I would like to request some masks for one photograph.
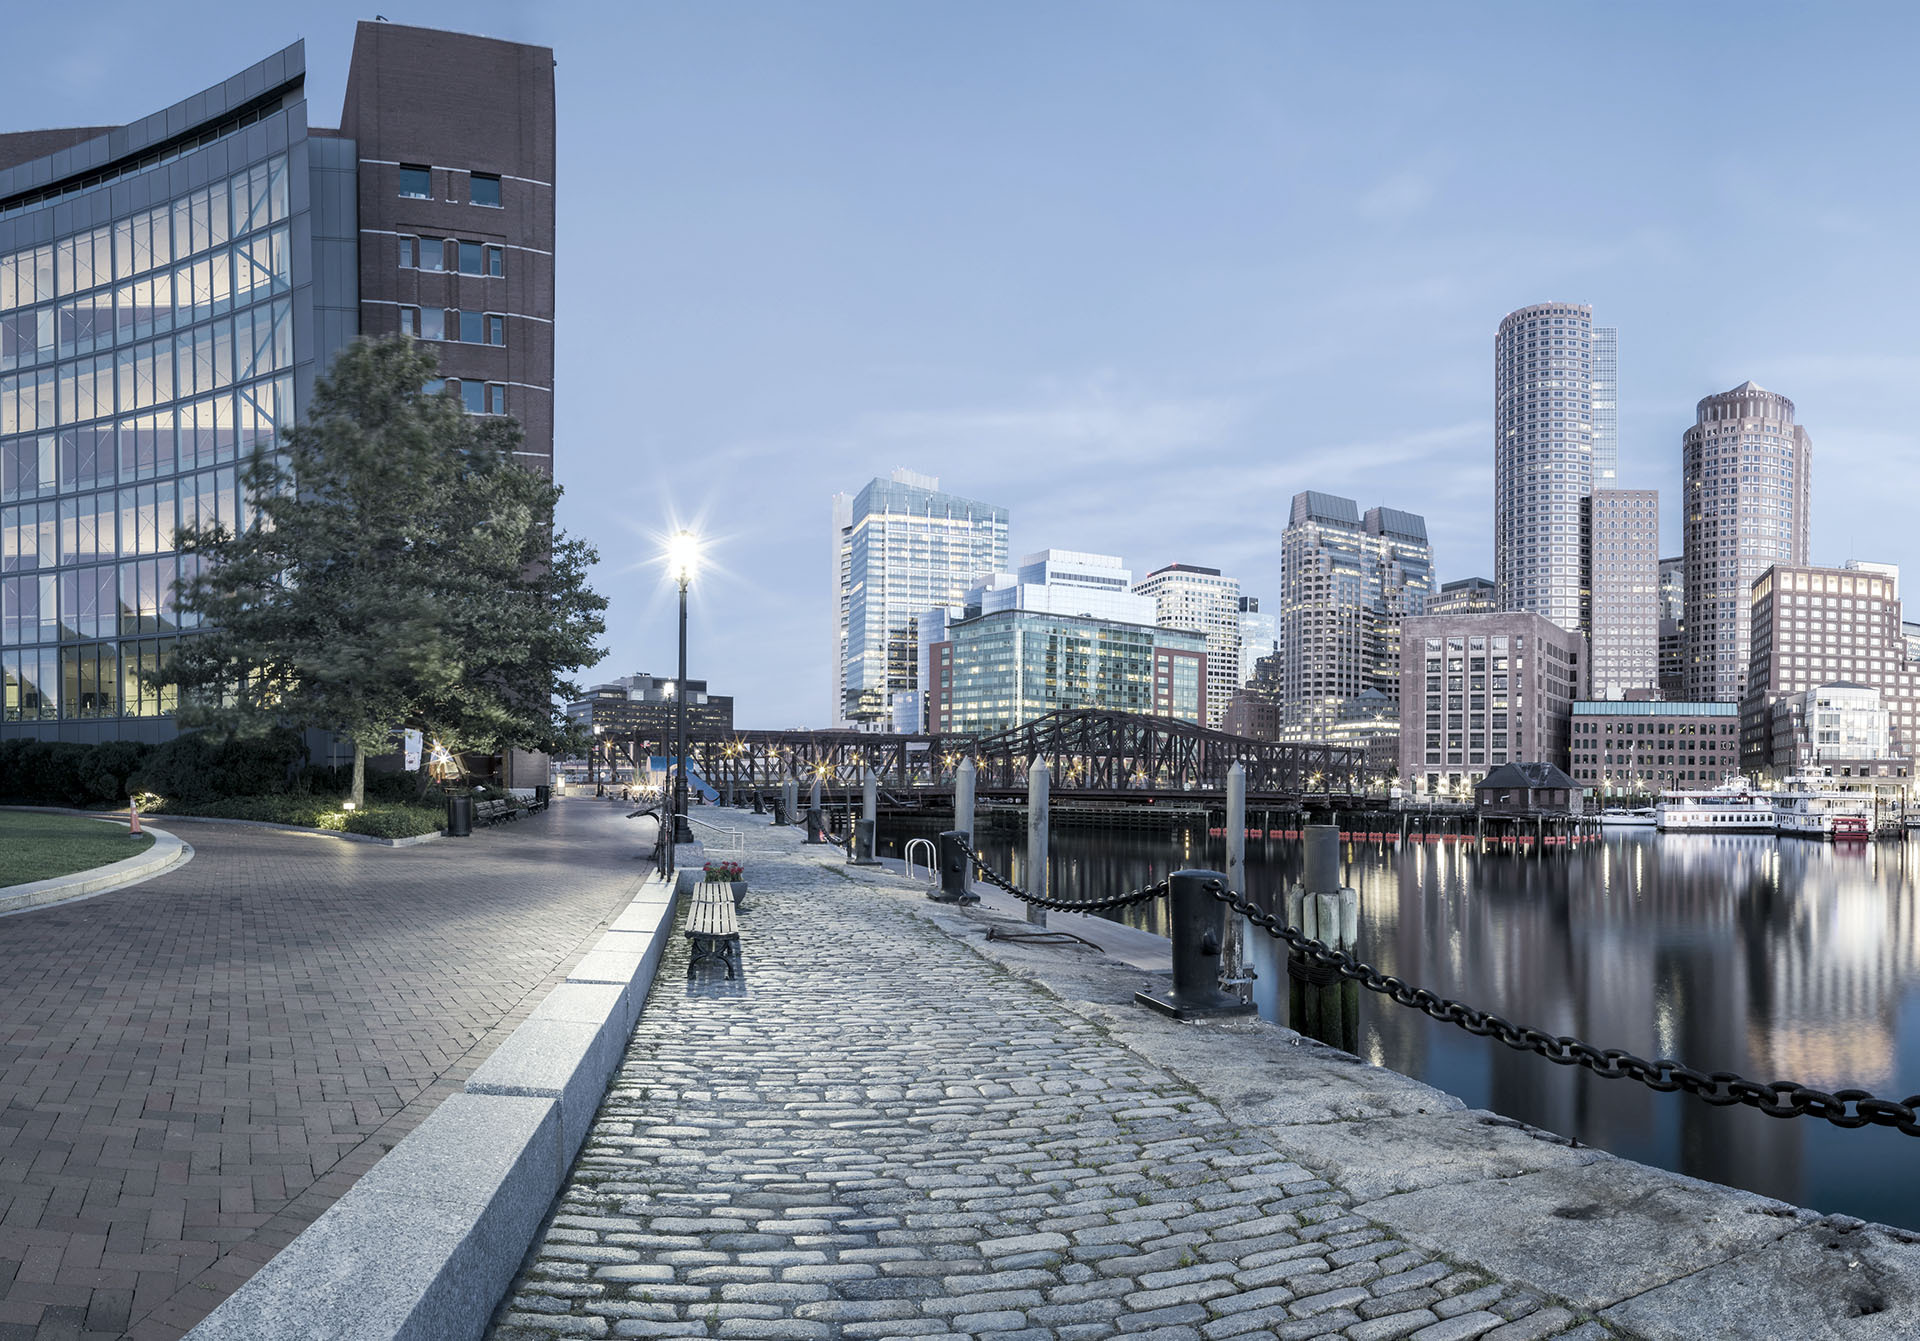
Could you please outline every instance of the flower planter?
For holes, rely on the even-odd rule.
[[[747,881],[742,880],[729,882],[734,906],[737,910],[741,908],[747,891]]]

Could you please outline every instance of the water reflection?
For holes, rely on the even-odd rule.
[[[1920,842],[1830,845],[1754,836],[1627,834],[1550,857],[1476,856],[1451,844],[1349,846],[1349,881],[1361,894],[1361,954],[1384,970],[1528,1025],[1653,1057],[1672,1056],[1702,1071],[1733,1070],[1758,1080],[1791,1079],[1829,1090],[1856,1085],[1896,1099],[1920,1090],[1920,941],[1915,910]],[[1842,1130],[1815,1119],[1774,1120],[1752,1109],[1723,1109],[1549,1063],[1362,993],[1359,1049],[1368,1059],[1435,1083],[1468,1101],[1632,1158],[1815,1207],[1920,1229],[1920,1141],[1885,1129]],[[1224,848],[1197,831],[1171,836],[1056,830],[1051,872],[1056,897],[1091,899],[1149,882],[1185,866],[1220,866]],[[1250,885],[1274,895],[1299,876],[1297,843],[1250,841]],[[984,830],[982,852],[1018,883],[1027,884],[1022,834]],[[1131,924],[1162,933],[1160,904],[1125,911]],[[894,849],[916,830],[886,835]]]

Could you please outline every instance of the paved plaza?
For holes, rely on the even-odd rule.
[[[1352,1209],[1353,1199],[1061,998],[986,958],[917,911],[923,897],[894,876],[842,868],[837,851],[797,848],[795,830],[751,829],[741,980],[707,972],[688,982],[684,939],[671,951],[567,1190],[496,1321],[492,1341],[549,1341],[552,1337],[923,1338],[981,1337],[1083,1341],[1118,1335],[1158,1338],[1313,1337],[1519,1340],[1612,1335],[1571,1308],[1416,1248]]]
[[[127,1337],[156,1341],[176,1339],[302,1229],[460,1083],[538,1001],[641,880],[648,826],[622,819],[625,807],[572,800],[472,837],[398,849],[285,831],[176,822],[171,829],[196,848],[195,860],[145,884],[67,905],[0,918],[0,1341]]]

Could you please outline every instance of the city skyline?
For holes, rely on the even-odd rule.
[[[1914,357],[1897,318],[1911,285],[1901,225],[1915,188],[1883,174],[1912,98],[1894,57],[1920,29],[1907,11],[1749,5],[1547,13],[1514,8],[1483,24],[1415,5],[1340,12],[1227,5],[1209,26],[1145,8],[949,13],[854,5],[730,17],[694,9],[540,12],[477,0],[457,26],[556,50],[564,239],[583,247],[622,237],[632,264],[561,267],[555,299],[562,523],[600,545],[595,585],[613,596],[608,656],[583,683],[668,663],[674,606],[658,579],[658,536],[693,522],[713,541],[692,597],[692,672],[727,676],[743,726],[819,725],[830,656],[819,576],[818,498],[903,465],[1010,508],[1015,553],[1055,545],[1120,555],[1139,573],[1177,557],[1239,575],[1247,593],[1275,600],[1285,502],[1299,490],[1402,499],[1428,516],[1440,582],[1492,574],[1489,335],[1503,312],[1547,299],[1590,304],[1620,336],[1619,485],[1662,492],[1661,555],[1679,554],[1680,437],[1699,398],[1747,380],[1784,389],[1819,435],[1822,481],[1910,477],[1920,449],[1901,402]],[[305,36],[316,106],[338,106],[353,8],[320,3],[303,18],[205,5],[125,13],[81,43],[68,13],[31,10],[13,21],[21,48],[47,52],[0,88],[0,125],[99,124],[141,116]],[[1864,506],[1848,490],[1815,490],[1813,562],[1914,561],[1899,491]],[[1564,126],[1512,115],[1511,72],[1540,62],[1609,94],[1609,135],[1568,152]],[[1799,98],[1736,108],[1692,76],[1701,51],[1761,63],[1793,50]]]

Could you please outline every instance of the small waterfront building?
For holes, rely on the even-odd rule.
[[[638,738],[657,753],[666,753],[677,729],[679,687],[673,678],[640,673],[592,687],[583,698],[567,705],[568,718],[606,738],[627,741]],[[733,701],[731,696],[709,694],[707,681],[690,679],[685,684],[687,730],[690,738],[709,738],[733,731]]]
[[[1664,790],[1699,790],[1715,785],[1739,769],[1740,733],[1739,709],[1736,704],[1716,702],[1625,701],[1578,701],[1571,706],[1569,774],[1586,790],[1609,804],[1617,799],[1647,800]]]
[[[1520,818],[1578,815],[1584,812],[1582,789],[1567,773],[1550,762],[1506,763],[1493,769],[1475,787],[1476,813],[1483,817]]]

